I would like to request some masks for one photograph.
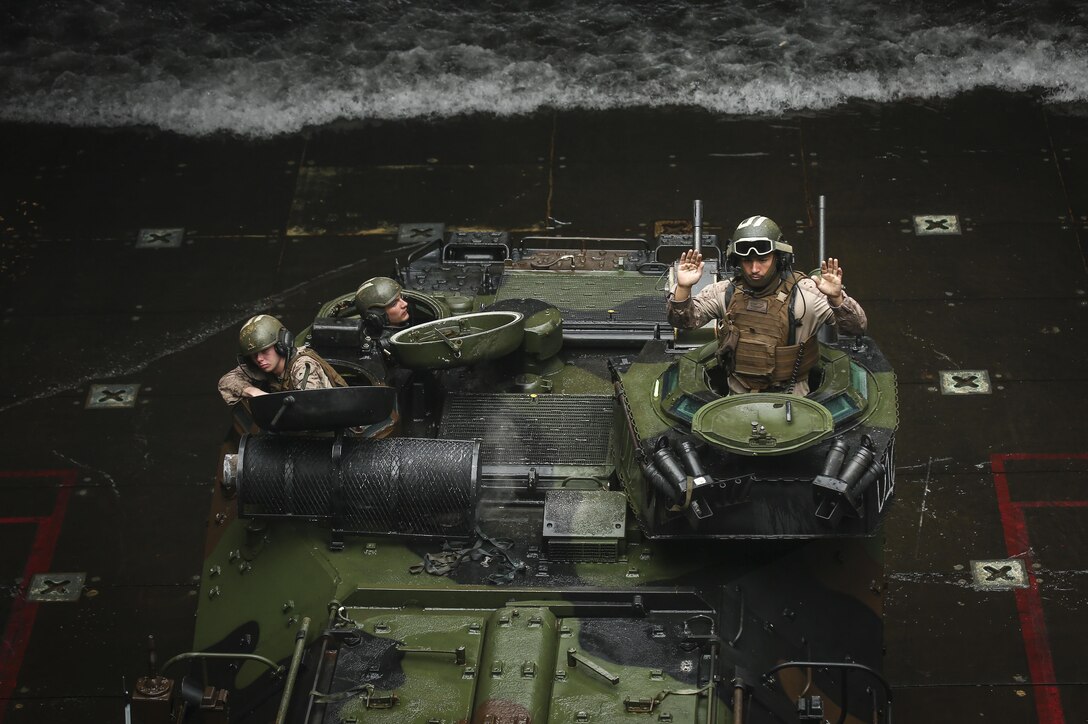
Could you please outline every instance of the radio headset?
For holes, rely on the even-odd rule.
[[[384,311],[378,312],[368,309],[362,316],[362,325],[364,335],[375,339],[381,337],[387,322],[387,318]]]
[[[285,326],[281,326],[277,334],[277,340],[274,346],[278,354],[286,360],[290,360],[293,355],[294,349],[294,336]]]

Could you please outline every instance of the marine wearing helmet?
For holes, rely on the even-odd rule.
[[[259,314],[249,319],[242,327],[239,333],[239,343],[238,362],[254,369],[263,369],[255,359],[260,352],[273,348],[280,360],[286,360],[292,355],[293,337],[281,321],[271,315]]]
[[[727,250],[727,259],[731,267],[737,267],[741,259],[756,256],[762,256],[774,253],[777,266],[781,269],[792,268],[793,248],[783,240],[783,236],[779,226],[770,218],[763,216],[753,216],[740,222],[729,242]]]
[[[780,227],[768,216],[756,215],[739,222],[727,248],[727,261],[735,270],[732,278],[706,285],[693,297],[690,292],[702,279],[704,264],[701,253],[693,249],[683,252],[675,269],[675,286],[667,301],[668,321],[681,330],[700,327],[712,320],[717,320],[718,354],[727,377],[728,392],[782,391],[805,396],[809,390],[807,374],[820,358],[815,335],[823,324],[836,324],[843,333],[864,334],[868,322],[858,302],[845,294],[842,282],[843,270],[836,258],[821,261],[819,274],[809,277],[793,271],[793,248],[783,237]]]
[[[410,315],[408,305],[402,294],[402,286],[389,277],[374,277],[362,283],[355,294],[355,307],[365,322],[370,317],[372,322],[378,322],[382,327],[405,325],[409,320]]]
[[[226,403],[233,406],[244,398],[266,394],[274,391],[316,389],[347,385],[346,381],[322,358],[307,347],[295,349],[293,336],[280,320],[270,315],[260,314],[249,319],[241,328],[238,339],[238,366],[221,377],[217,388]]]

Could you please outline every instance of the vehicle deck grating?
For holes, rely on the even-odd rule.
[[[542,395],[534,397],[521,394],[451,394],[446,401],[439,436],[444,439],[481,439],[481,465],[604,465],[608,463],[610,430],[614,398],[603,395]]]

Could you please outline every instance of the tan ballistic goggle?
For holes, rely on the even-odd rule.
[[[741,257],[746,257],[754,254],[758,256],[768,255],[774,251],[774,242],[766,238],[759,238],[757,239],[750,239],[740,240],[733,243],[733,253]]]

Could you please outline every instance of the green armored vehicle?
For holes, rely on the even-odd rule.
[[[236,408],[237,435],[226,453],[211,509],[194,649],[168,660],[133,689],[134,722],[226,721],[467,723],[892,721],[892,694],[881,676],[883,563],[880,526],[894,495],[895,376],[871,338],[826,339],[808,376],[810,395],[722,394],[716,343],[709,329],[678,332],[666,320],[664,299],[679,251],[692,244],[691,234],[642,239],[526,238],[513,245],[507,233],[456,233],[415,254],[394,274],[413,325],[392,328],[351,290],[325,304],[303,338],[351,382],[348,388],[273,393]],[[700,238],[710,281],[726,272],[712,235]]]

